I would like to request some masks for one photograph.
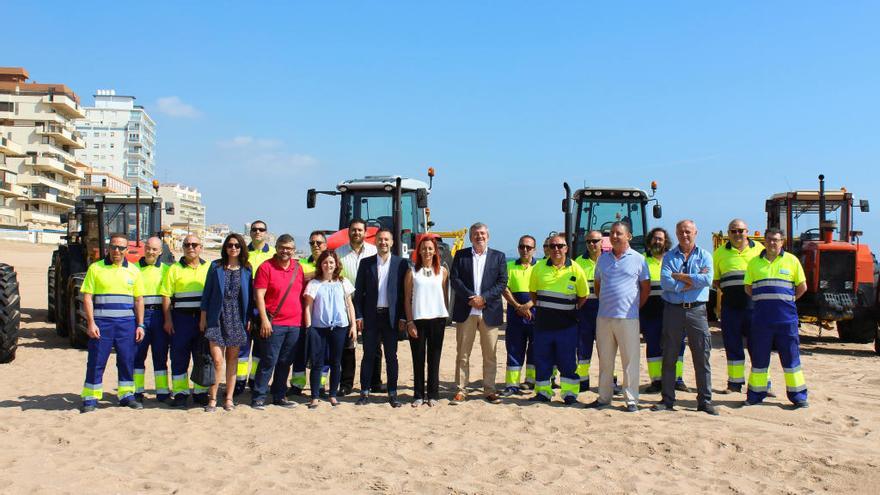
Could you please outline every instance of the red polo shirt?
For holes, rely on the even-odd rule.
[[[275,256],[259,265],[254,283],[255,289],[266,289],[264,300],[267,313],[276,312],[272,324],[282,326],[302,326],[302,296],[304,288],[304,278],[303,271],[297,260],[291,259],[288,269],[282,269]],[[276,311],[280,301],[294,273],[296,268],[296,277],[282,307]]]

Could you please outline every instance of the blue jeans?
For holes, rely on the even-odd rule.
[[[288,389],[287,380],[291,366],[298,350],[304,345],[303,334],[299,326],[281,326],[273,325],[271,335],[267,338],[259,337],[259,345],[257,346],[260,356],[259,366],[254,380],[253,401],[265,401],[266,397],[269,392],[269,381],[272,376],[271,394],[274,401],[278,401],[284,398]]]
[[[318,398],[320,388],[321,370],[325,363],[325,356],[329,347],[329,358],[330,374],[329,393],[330,397],[336,397],[341,379],[342,367],[341,363],[343,350],[349,330],[347,327],[332,327],[324,328],[312,327],[309,331],[309,349],[312,365],[310,372],[310,381],[311,395],[313,399]]]

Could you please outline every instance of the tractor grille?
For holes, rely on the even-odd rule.
[[[846,293],[855,293],[855,276],[856,264],[855,260],[856,254],[854,251],[828,251],[824,252],[820,252],[819,273],[819,292]]]

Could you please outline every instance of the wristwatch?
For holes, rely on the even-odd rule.
[[[136,328],[145,329],[145,325],[142,323],[138,323]]]

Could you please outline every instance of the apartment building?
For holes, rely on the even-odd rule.
[[[79,97],[66,85],[29,82],[29,73],[22,67],[0,67],[0,159],[0,224],[5,230],[25,229],[34,233],[32,240],[39,242],[58,242],[61,234],[60,214],[68,212],[74,206],[80,182],[84,177],[85,164],[76,160],[75,152],[85,147],[83,139],[72,123],[86,116],[80,104]]]
[[[142,106],[135,104],[135,97],[119,95],[112,89],[97,90],[94,96],[94,107],[85,107],[85,118],[77,123],[77,129],[86,140],[86,147],[75,154],[94,169],[104,171],[122,178],[130,183],[132,193],[137,186],[144,192],[151,191],[151,183],[155,176],[155,160],[156,126],[153,120]]]
[[[83,197],[89,197],[101,194],[127,194],[131,189],[131,184],[124,179],[110,172],[100,170],[90,167],[85,172],[85,176],[80,187],[80,195]],[[152,191],[145,191],[146,195]]]
[[[163,225],[177,231],[190,232],[202,235],[205,230],[205,207],[202,202],[201,193],[195,188],[176,183],[162,183],[159,189],[159,194],[166,206],[170,203],[174,208],[174,215],[163,214]]]

